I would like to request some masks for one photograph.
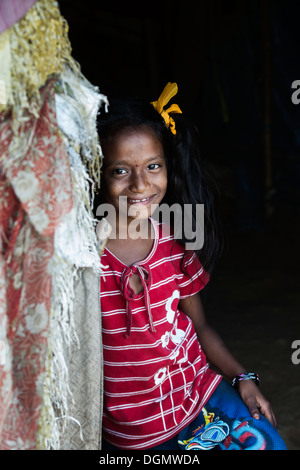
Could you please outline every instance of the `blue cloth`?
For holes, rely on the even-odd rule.
[[[261,415],[259,420],[252,418],[251,414],[237,392],[223,379],[199,415],[185,428],[176,436],[166,442],[151,449],[152,450],[261,450],[286,450],[286,446],[278,432],[265,417]]]

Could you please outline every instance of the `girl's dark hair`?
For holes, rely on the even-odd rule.
[[[150,103],[137,99],[128,100],[110,100],[108,113],[100,113],[98,120],[98,128],[100,145],[110,141],[121,131],[127,128],[133,128],[137,129],[146,126],[152,128],[163,146],[165,155],[168,181],[166,194],[163,201],[171,206],[176,203],[181,205],[183,212],[184,204],[190,204],[193,208],[193,219],[195,228],[196,204],[204,204],[204,243],[202,248],[196,252],[203,266],[210,274],[219,256],[221,247],[220,220],[217,214],[216,199],[217,189],[205,168],[205,164],[201,155],[199,134],[194,124],[187,120],[184,114],[172,114],[176,127],[176,135],[172,134],[171,130],[167,128],[161,116]],[[183,244],[191,241],[184,238],[184,230],[182,226],[182,239],[177,241]]]

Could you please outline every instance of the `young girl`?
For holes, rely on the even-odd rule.
[[[158,101],[150,103],[138,101],[111,103],[108,114],[99,118],[99,134],[104,155],[103,178],[100,200],[107,208],[112,207],[114,216],[109,218],[114,235],[109,238],[102,257],[105,273],[101,281],[101,300],[104,358],[104,407],[103,426],[104,448],[109,449],[242,449],[284,449],[285,445],[275,429],[276,421],[271,407],[258,388],[259,378],[255,373],[249,372],[232,356],[218,335],[207,323],[201,302],[200,292],[207,283],[217,251],[217,232],[218,222],[214,214],[212,192],[201,163],[196,128],[186,121],[179,107],[175,105],[165,109],[168,102],[177,92],[177,85],[168,83]],[[152,218],[153,211],[160,203],[186,205],[205,204],[204,246],[196,252],[185,248],[187,240],[176,238],[173,228]],[[222,376],[210,368],[208,360],[221,372]],[[194,225],[197,212],[193,210]],[[139,225],[139,230],[131,230]]]

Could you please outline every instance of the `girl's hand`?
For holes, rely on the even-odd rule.
[[[205,315],[201,300],[199,293],[184,299],[180,299],[179,307],[186,315],[190,317],[193,323],[200,343],[210,363],[215,365],[225,377],[232,378],[246,370],[243,367],[234,357],[216,332],[206,321]],[[251,414],[255,419],[259,419],[259,412],[267,418],[275,428],[276,426],[276,419],[270,404],[264,397],[253,380],[245,380],[238,383],[238,389],[242,399],[249,409]]]
[[[276,419],[273,411],[270,404],[262,394],[257,386],[254,381],[250,380],[239,381],[238,390],[240,395],[242,399],[249,409],[251,414],[254,419],[259,419],[259,412],[267,418],[275,428],[277,426]]]

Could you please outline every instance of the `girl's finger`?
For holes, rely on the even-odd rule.
[[[265,403],[267,404],[263,404],[260,408],[261,413],[266,417],[275,428],[277,427],[277,423],[276,420],[275,415],[269,403]]]
[[[246,403],[250,412],[251,416],[255,419],[259,419],[259,411],[258,407],[256,403],[256,400],[252,398],[250,398]]]

